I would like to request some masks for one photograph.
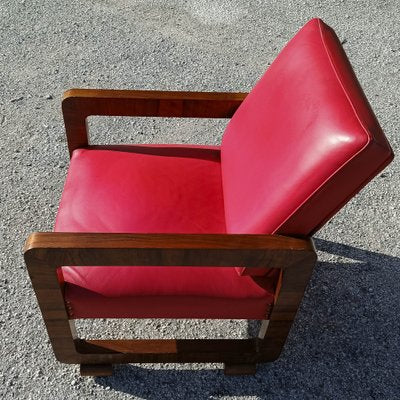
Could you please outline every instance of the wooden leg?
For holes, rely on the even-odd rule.
[[[275,295],[274,305],[268,321],[263,321],[258,340],[259,362],[268,362],[276,360],[279,356],[285,343],[300,304],[314,267],[315,263],[315,259],[311,258],[306,258],[303,262],[296,265],[296,268],[289,268],[282,271]]]
[[[224,366],[224,374],[229,376],[244,375],[254,375],[256,372],[256,364],[254,363],[242,364],[229,364],[225,363]]]
[[[112,364],[81,364],[80,367],[80,375],[83,376],[111,376],[113,372],[112,368]]]
[[[258,335],[258,339],[264,339],[265,336],[269,325],[270,320],[263,320],[261,324],[261,326]]]

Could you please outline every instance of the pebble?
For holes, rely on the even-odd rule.
[[[24,98],[23,96],[19,96],[21,97],[11,99],[10,102],[13,103],[18,102],[24,99]]]

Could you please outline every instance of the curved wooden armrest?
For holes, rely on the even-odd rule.
[[[316,257],[312,239],[308,238],[303,239],[274,235],[214,234],[128,234],[106,233],[34,233],[28,239],[25,246],[25,257],[28,265],[44,262],[54,267],[65,265],[94,266],[106,265],[125,266],[135,265],[146,266],[236,266],[245,265],[246,267],[261,268],[269,267],[285,269],[307,259]]]
[[[72,89],[65,92],[62,103],[62,107],[70,156],[75,149],[88,146],[88,132],[85,118],[92,115],[125,116],[160,117],[182,117],[205,118],[230,118],[246,97],[247,93],[190,92],[129,90]]]

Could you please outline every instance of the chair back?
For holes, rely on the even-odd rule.
[[[340,43],[333,30],[318,19],[313,19],[303,27],[282,51],[246,98],[229,123],[223,137],[221,152],[222,175],[227,233],[274,233],[290,235],[311,235],[324,225],[335,213],[392,160],[393,153],[366,99]]]

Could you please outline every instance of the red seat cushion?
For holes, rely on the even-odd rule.
[[[320,20],[314,19],[305,25],[287,45],[244,101],[231,120],[224,135],[221,150],[221,162],[227,232],[232,233],[276,233],[290,235],[312,235],[371,179],[391,161],[393,155],[389,145],[360,87],[338,39],[332,30]],[[242,273],[263,273],[262,270],[241,269]]]
[[[75,150],[72,157],[54,231],[63,232],[176,233],[226,233],[221,180],[220,155],[219,148],[174,146],[113,146],[103,149],[94,148]],[[271,287],[265,289],[256,284],[250,277],[239,277],[234,268],[194,267],[62,267],[65,284],[65,298],[69,306],[70,316],[74,318],[114,317],[149,318],[264,318],[272,301]]]

